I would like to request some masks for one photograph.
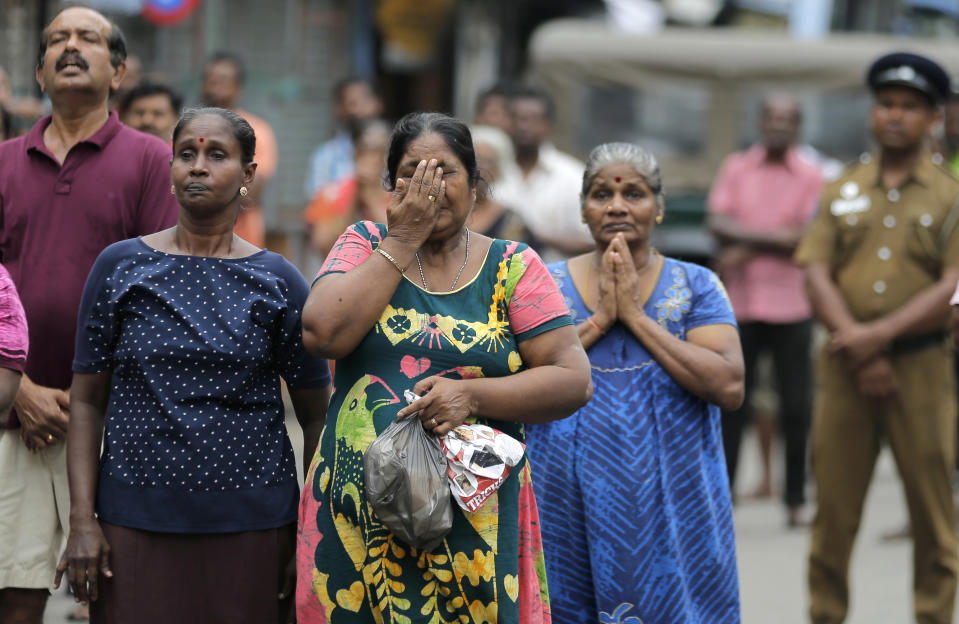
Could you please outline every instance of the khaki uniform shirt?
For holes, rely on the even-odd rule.
[[[918,293],[937,282],[944,267],[959,267],[959,226],[947,234],[943,227],[959,196],[959,180],[935,164],[929,154],[924,154],[912,174],[899,188],[887,190],[881,184],[878,158],[864,155],[862,162],[848,169],[844,175],[824,189],[817,216],[797,248],[795,259],[800,265],[825,262],[851,314],[860,322],[867,322],[886,315],[897,309]]]

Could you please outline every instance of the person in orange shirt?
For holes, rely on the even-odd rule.
[[[204,105],[232,110],[245,119],[253,129],[257,140],[256,160],[257,164],[257,175],[245,199],[241,201],[242,208],[233,230],[238,236],[259,247],[265,247],[265,229],[261,206],[266,187],[276,172],[278,152],[275,136],[271,126],[264,120],[242,109],[237,106],[245,83],[245,68],[242,59],[230,52],[217,52],[210,57],[205,66],[202,88],[202,98]]]
[[[385,190],[382,178],[391,128],[387,122],[381,119],[370,119],[356,122],[351,139],[354,146],[354,174],[343,180],[325,185],[318,190],[306,208],[304,218],[310,230],[310,244],[317,253],[325,257],[337,239],[349,225],[357,221],[366,220],[382,223],[386,223],[386,210],[391,194]]]

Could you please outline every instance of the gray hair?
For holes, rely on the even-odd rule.
[[[664,198],[664,191],[660,167],[655,157],[649,152],[637,145],[623,142],[611,142],[599,145],[592,150],[587,158],[585,171],[583,176],[582,197],[584,201],[595,178],[603,168],[613,164],[627,164],[635,168],[636,172],[645,179],[646,183],[654,194],[658,203],[662,206]]]
[[[495,152],[497,157],[497,163],[500,177],[509,168],[515,165],[515,154],[512,142],[508,135],[500,129],[495,127],[484,125],[471,126],[471,131],[474,147],[480,144],[485,144],[491,146]]]

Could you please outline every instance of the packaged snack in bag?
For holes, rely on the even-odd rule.
[[[429,551],[439,545],[452,527],[453,514],[447,477],[447,461],[436,436],[425,431],[415,413],[393,423],[377,437],[364,454],[365,484],[366,496],[378,518],[388,527],[393,534],[411,546]]]
[[[462,424],[438,439],[448,461],[447,476],[453,497],[462,509],[469,512],[477,511],[499,487],[522,458],[525,451],[525,446],[507,434],[487,426],[478,424]]]

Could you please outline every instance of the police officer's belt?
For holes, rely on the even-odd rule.
[[[887,351],[892,354],[903,354],[917,351],[932,347],[945,345],[946,332],[942,331],[937,331],[918,335],[901,337],[892,341],[888,346]]]

